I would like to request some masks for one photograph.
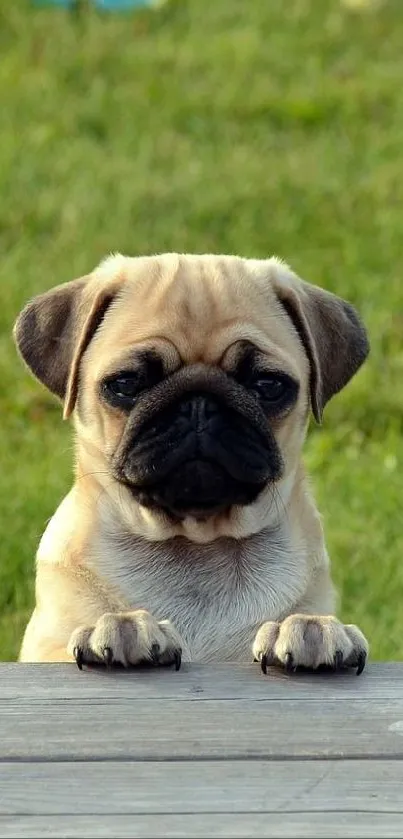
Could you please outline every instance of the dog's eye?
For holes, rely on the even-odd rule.
[[[133,404],[137,396],[144,386],[144,382],[143,378],[139,373],[133,372],[129,372],[106,380],[103,384],[103,392],[107,399],[115,404],[125,407],[129,406]]]
[[[264,401],[273,405],[283,401],[290,391],[290,384],[288,378],[274,374],[261,374],[252,384],[252,389],[256,391],[259,396]]]

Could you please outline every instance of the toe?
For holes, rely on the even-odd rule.
[[[105,646],[102,651],[102,657],[107,667],[111,667],[111,666],[113,662],[113,652],[111,647],[109,646]]]
[[[335,652],[333,662],[333,666],[335,670],[339,670],[341,669],[343,664],[344,658],[342,650],[338,649]]]
[[[357,658],[357,668],[356,675],[359,676],[363,671],[365,667],[367,656],[366,650],[362,650],[358,653]]]
[[[75,646],[73,650],[73,654],[78,668],[81,671],[83,668],[84,656],[84,652],[81,646]]]
[[[290,673],[295,671],[297,669],[294,660],[292,653],[289,651],[285,654],[284,663],[284,667],[286,671]]]
[[[267,673],[268,659],[266,654],[262,654],[260,660],[261,669],[264,675],[267,675]]]
[[[152,643],[150,654],[151,660],[154,664],[158,664],[161,650],[160,644],[158,643]]]

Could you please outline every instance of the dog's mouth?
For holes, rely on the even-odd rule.
[[[126,484],[137,501],[147,508],[160,510],[171,517],[178,519],[189,517],[202,521],[216,515],[226,513],[234,505],[247,505],[253,502],[264,487],[264,483],[251,483],[234,481],[221,465],[202,458],[195,458],[185,462],[173,470],[161,481],[157,481],[147,486],[138,486],[130,482]]]

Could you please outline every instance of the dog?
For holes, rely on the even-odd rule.
[[[260,661],[264,673],[269,665],[295,668],[364,668],[368,652],[368,641],[356,626],[342,624],[335,616],[336,597],[320,518],[300,458],[311,412],[319,423],[326,403],[349,382],[365,360],[369,350],[367,332],[353,306],[333,294],[301,280],[282,260],[174,253],[142,257],[110,256],[87,276],[68,282],[34,298],[20,313],[13,331],[20,355],[33,374],[64,403],[64,419],[74,415],[76,464],[74,485],[53,516],[39,544],[36,569],[36,604],[24,636],[19,658],[25,662],[77,661],[78,666],[96,664],[129,666],[143,664],[180,666],[183,661]]]

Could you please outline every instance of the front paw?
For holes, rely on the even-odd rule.
[[[254,660],[260,661],[264,674],[269,665],[283,665],[287,671],[293,671],[300,667],[314,669],[324,666],[337,670],[352,667],[357,669],[357,676],[363,671],[368,653],[368,644],[364,636],[356,626],[342,624],[337,618],[330,616],[315,616],[296,614],[288,617],[282,622],[267,622],[258,630],[253,647]]]
[[[175,669],[179,670],[181,662],[182,645],[178,634],[169,621],[157,621],[151,614],[144,610],[137,610],[132,612],[118,613],[105,613],[94,626],[82,626],[73,632],[68,645],[68,651],[74,658],[80,670],[84,664],[99,663],[107,665],[120,664],[126,667],[147,662],[157,665],[166,665],[175,664]]]

